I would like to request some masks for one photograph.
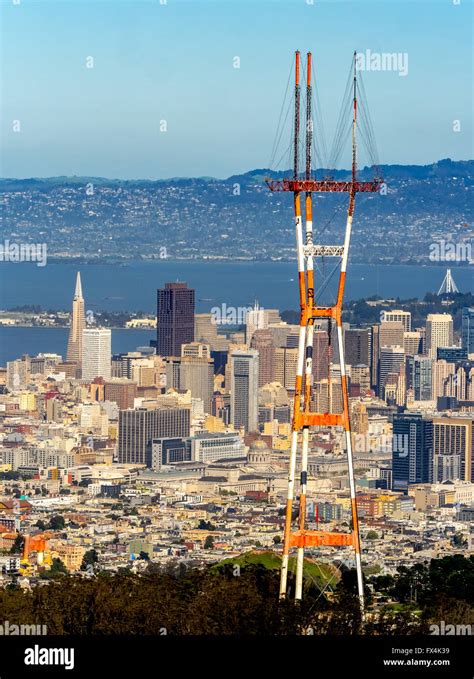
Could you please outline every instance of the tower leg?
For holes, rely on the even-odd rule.
[[[307,467],[309,440],[309,427],[304,427],[302,435],[302,450],[301,473],[300,501],[299,506],[299,526],[300,530],[304,530],[306,515],[306,495]],[[302,600],[303,582],[304,552],[304,547],[298,547],[297,554],[295,600]]]
[[[341,381],[345,428],[345,435],[348,465],[351,504],[352,522],[352,528],[354,543],[357,578],[358,594],[362,612],[364,608],[364,597],[359,528],[354,471],[351,433],[349,411],[349,405],[343,341],[342,328],[342,323],[338,320],[337,327],[337,332],[341,374]]]
[[[300,196],[298,192],[294,197],[295,225],[298,268],[299,293],[301,314],[300,323],[297,366],[295,384],[295,393],[292,426],[292,434],[290,456],[284,538],[280,582],[280,598],[286,597],[287,587],[288,571],[292,516],[294,493],[294,483],[298,443],[298,417],[301,405],[301,398],[303,387],[303,374],[305,353],[306,331],[306,326],[304,313],[306,305],[306,287],[303,245],[301,206]]]

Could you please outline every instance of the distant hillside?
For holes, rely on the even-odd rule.
[[[172,259],[201,258],[290,259],[295,255],[291,195],[269,192],[263,180],[270,172],[264,169],[256,169],[224,179],[200,178],[181,178],[161,180],[118,180],[89,177],[62,177],[0,180],[3,219],[1,236],[12,241],[47,242],[49,256],[100,258],[146,258],[167,256]],[[447,159],[427,166],[382,165],[381,171],[387,185],[387,195],[360,194],[356,202],[352,256],[355,263],[430,263],[430,244],[449,237],[456,243],[474,239],[472,187],[474,176],[474,161],[452,161]],[[316,232],[323,232],[320,242],[336,242],[340,240],[347,200],[345,195],[317,194],[314,201]],[[348,170],[332,172],[337,179],[349,177]],[[371,171],[364,167],[359,174],[361,179],[370,179]],[[288,173],[272,173],[277,178]]]

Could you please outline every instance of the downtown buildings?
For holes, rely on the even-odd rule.
[[[180,343],[179,353],[164,357],[146,347],[100,360],[102,328],[86,327],[84,354],[95,358],[96,367],[89,372],[89,359],[83,360],[84,374],[69,373],[60,355],[46,354],[10,361],[5,374],[6,393],[0,395],[0,465],[23,477],[15,483],[29,496],[39,491],[31,525],[26,518],[25,529],[37,534],[36,522],[54,507],[70,506],[73,527],[83,513],[92,533],[67,527],[68,541],[84,550],[93,541],[102,565],[112,569],[124,566],[139,569],[140,560],[130,558],[145,546],[151,560],[163,563],[177,556],[202,562],[253,548],[256,543],[275,550],[273,538],[282,532],[278,513],[285,496],[295,374],[298,327],[268,314],[260,306],[258,317],[263,313],[264,328],[220,327],[209,313],[194,316],[195,340]],[[472,357],[459,345],[460,327],[453,322],[453,337],[446,335],[447,346],[437,345],[435,358],[429,355],[423,325],[387,313],[385,320],[367,327],[345,325],[348,384],[352,415],[357,493],[363,531],[383,529],[385,537],[371,553],[371,541],[363,539],[365,561],[385,567],[418,558],[411,547],[413,540],[430,552],[447,548],[446,528],[464,532],[472,501]],[[344,445],[339,436],[321,428],[310,433],[308,480],[315,502],[310,507],[311,516],[339,531],[350,507]],[[316,329],[313,371],[313,400],[320,411],[339,412],[341,407],[338,356],[323,325]],[[424,532],[419,526],[435,515],[437,526]],[[208,534],[214,534],[216,549],[203,549]],[[196,528],[201,520],[215,524],[215,532]],[[0,507],[0,521],[12,524],[9,516]],[[10,498],[10,484],[2,485],[4,497]],[[57,550],[75,567],[61,544]],[[408,527],[408,535],[400,535],[400,525]],[[110,503],[117,505],[111,521]],[[329,549],[322,556],[331,561]]]

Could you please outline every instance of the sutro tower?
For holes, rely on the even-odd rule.
[[[378,192],[384,183],[378,177],[369,182],[357,181],[356,138],[359,88],[357,82],[356,53],[354,53],[348,92],[349,110],[351,111],[352,163],[351,177],[349,181],[319,180],[312,176],[312,146],[313,142],[311,53],[307,53],[306,70],[306,112],[304,173],[299,172],[300,124],[300,52],[295,53],[294,122],[293,157],[293,178],[266,181],[270,191],[293,192],[296,235],[296,244],[299,279],[300,325],[292,430],[280,589],[280,597],[286,597],[290,549],[297,549],[295,599],[301,599],[303,591],[304,548],[319,546],[350,546],[354,547],[359,599],[363,609],[364,598],[359,529],[353,461],[347,379],[345,367],[342,322],[342,306],[356,194],[360,192]],[[315,427],[335,427],[343,430],[347,457],[351,503],[352,524],[350,533],[307,530],[307,487],[310,429]],[[314,324],[317,319],[326,319],[330,338],[331,327],[335,325],[340,364],[340,375],[343,409],[341,413],[311,412],[313,347]],[[316,192],[346,192],[349,197],[344,239],[342,244],[324,245],[317,242],[317,231],[313,232],[312,194]],[[315,294],[314,267],[324,257],[338,258],[340,266],[336,300],[332,306],[321,306]],[[293,518],[295,496],[295,477],[297,464],[300,468],[298,517],[295,522]],[[303,228],[301,201],[305,194],[305,223]]]

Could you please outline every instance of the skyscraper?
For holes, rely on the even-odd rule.
[[[381,320],[383,322],[401,322],[404,328],[405,332],[411,332],[411,312],[400,310],[385,310],[382,311]]]
[[[379,394],[384,397],[385,387],[389,374],[399,374],[401,365],[404,361],[405,357],[403,346],[385,346],[380,348],[379,373],[379,379],[378,383],[379,389]]]
[[[195,314],[194,320],[195,320],[194,340],[198,342],[205,342],[213,346],[214,342],[218,339],[217,326],[211,313],[203,313],[199,314]]]
[[[161,356],[181,356],[181,345],[194,341],[194,325],[195,291],[188,288],[186,283],[182,282],[165,283],[165,289],[157,289],[157,336],[156,353]]]
[[[466,307],[462,309],[462,347],[467,350],[468,354],[474,353],[474,307]]]
[[[350,328],[345,331],[344,336],[345,352],[344,350],[346,364],[353,366],[362,364],[368,366],[370,365],[369,355],[370,339],[370,330],[368,329]]]
[[[254,331],[251,341],[251,348],[257,350],[259,355],[259,387],[260,387],[273,381],[273,369],[274,353],[273,336],[270,330],[266,329],[258,329]]]
[[[432,380],[433,360],[426,356],[417,355],[415,356],[408,356],[406,360],[406,389],[413,389],[414,401],[428,401],[432,399]]]
[[[382,321],[380,325],[379,336],[379,343],[380,349],[383,347],[403,346],[404,342],[404,327],[402,321]]]
[[[82,375],[83,379],[93,379],[97,377],[102,377],[109,380],[111,376],[111,330],[104,328],[87,328],[83,330],[82,339],[83,360],[82,361]]]
[[[422,341],[422,337],[420,331],[412,331],[408,332],[404,332],[404,341],[403,345],[407,356],[414,356],[423,353]]]
[[[297,370],[298,350],[297,348],[291,348],[277,347],[274,351],[273,374],[273,379],[278,382],[288,390],[294,390]]]
[[[459,417],[437,417],[433,419],[433,443],[434,461],[433,482],[459,479],[469,482],[474,482],[473,456],[474,452],[474,417]]]
[[[119,462],[145,464],[151,467],[152,453],[152,440],[160,438],[182,438],[190,435],[190,408],[163,407],[155,410],[149,410],[144,408],[133,410],[120,410],[119,415],[118,442],[118,454]]]
[[[431,483],[433,478],[433,420],[426,419],[419,413],[405,413],[393,416],[392,463],[392,490],[407,492],[409,484],[418,483]]]
[[[77,273],[75,291],[72,306],[72,312],[70,329],[67,348],[67,362],[72,362],[77,364],[77,375],[81,374],[83,355],[83,330],[86,328],[84,298],[83,298],[80,272]]]
[[[168,386],[174,386],[180,389],[191,391],[192,397],[199,398],[203,401],[204,410],[206,414],[211,414],[211,403],[213,391],[214,367],[214,361],[210,355],[210,345],[198,342],[191,343],[182,345],[182,357],[179,359],[177,372],[179,383],[174,385],[168,384]]]
[[[115,402],[120,410],[124,410],[133,407],[134,401],[137,395],[137,384],[131,380],[124,378],[112,378],[108,381],[105,381],[104,388],[104,400]]]
[[[326,330],[315,330],[313,336],[313,355],[312,372],[314,381],[318,381],[328,379],[329,369],[329,338]],[[350,363],[349,362],[346,356],[346,363]]]
[[[431,358],[436,359],[437,357],[437,347],[451,347],[453,344],[453,320],[451,314],[428,314],[426,326],[426,341],[427,353]]]
[[[258,395],[259,361],[258,352],[252,348],[246,351],[242,350],[235,350],[231,355],[231,423],[236,427],[243,427],[246,432],[255,432],[258,428]]]

